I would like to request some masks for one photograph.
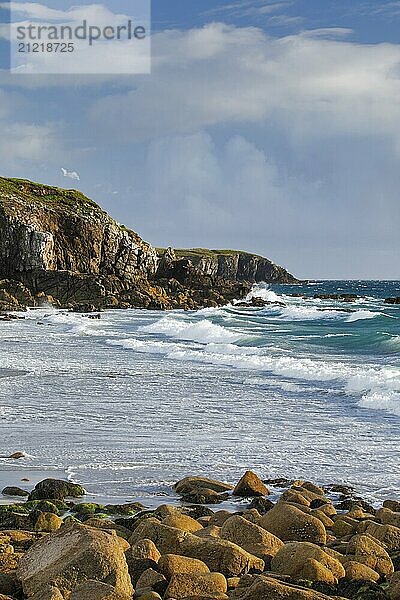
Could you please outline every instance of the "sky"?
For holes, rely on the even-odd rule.
[[[152,0],[152,73],[136,75],[17,75],[6,72],[7,43],[0,40],[0,174],[80,190],[97,201],[108,213],[156,246],[230,248],[255,252],[268,257],[302,278],[341,279],[400,279],[400,1],[344,0]],[[96,12],[129,11],[127,0],[110,0],[94,4],[88,0],[56,0],[60,11],[79,4]],[[47,10],[55,0],[26,4],[26,10]],[[107,58],[115,63],[124,59],[116,52]]]

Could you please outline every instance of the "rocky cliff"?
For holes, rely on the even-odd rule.
[[[183,249],[175,250],[175,253],[178,258],[190,260],[196,268],[200,270],[204,275],[208,275],[212,277],[219,277],[230,280],[254,283],[262,282],[275,283],[295,283],[297,279],[285,269],[276,265],[271,261],[261,256],[241,251],[227,250],[211,250],[201,249],[181,250]]]
[[[24,180],[0,178],[0,308],[9,309],[19,305],[46,301],[67,307],[140,307],[160,309],[216,306],[243,296],[253,282],[262,280],[286,283],[295,281],[291,275],[264,258],[240,252],[196,250],[184,251],[157,251],[133,232],[115,221],[94,202],[76,190],[65,190]]]

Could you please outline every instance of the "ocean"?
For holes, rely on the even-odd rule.
[[[289,286],[256,285],[252,293],[274,303],[263,308],[228,307],[190,312],[163,312],[139,310],[106,311],[98,321],[79,314],[48,308],[27,311],[25,320],[0,323],[0,455],[23,450],[27,456],[21,461],[0,460],[1,482],[15,484],[26,471],[32,479],[47,476],[67,477],[84,485],[92,496],[110,501],[140,499],[149,506],[173,498],[171,484],[186,475],[199,474],[234,482],[249,468],[265,478],[280,477],[308,479],[320,484],[343,483],[352,484],[360,495],[375,503],[400,496],[400,306],[384,304],[384,298],[400,295],[400,282],[329,281]],[[361,297],[354,303],[316,299],[314,294],[353,293]],[[290,294],[305,294],[307,299]]]

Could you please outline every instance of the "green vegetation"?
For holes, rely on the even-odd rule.
[[[220,249],[190,248],[192,249],[174,249],[175,253],[178,258],[191,258],[195,259],[208,258],[215,260],[217,260],[219,256],[234,256],[240,254],[247,256],[258,257],[262,258],[258,255],[238,250]],[[165,248],[155,248],[159,254],[163,254],[165,252]]]
[[[82,193],[76,190],[67,190],[37,183],[22,179],[16,179],[0,177],[0,202],[5,208],[14,209],[22,204],[49,210],[60,210],[69,214],[76,214],[82,216],[91,214],[95,211],[102,214],[106,213],[92,200],[88,198]]]

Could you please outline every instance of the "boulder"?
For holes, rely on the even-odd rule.
[[[319,496],[324,497],[325,493],[324,489],[318,486],[311,482],[305,482],[302,483],[301,487]]]
[[[182,496],[182,501],[186,503],[195,504],[217,504],[221,503],[229,498],[229,493],[219,493],[211,489],[205,488],[194,488],[189,492],[183,495]]]
[[[192,573],[174,574],[165,593],[165,599],[170,599],[179,600],[197,596],[211,597],[214,598],[223,597],[227,591],[227,583],[225,577],[219,573],[202,573],[196,574]]]
[[[300,574],[299,579],[303,579],[309,581],[327,584],[328,585],[335,585],[337,581],[330,570],[315,559],[309,558],[304,563]]]
[[[247,552],[236,544],[229,541],[211,537],[203,539],[189,533],[189,537],[185,538],[180,551],[183,555],[198,559],[206,564],[212,572],[218,572],[222,573],[227,577],[237,576],[251,572],[261,572],[265,569],[265,564],[263,560]]]
[[[85,491],[82,486],[63,480],[47,479],[38,483],[29,496],[29,500],[52,499],[56,499],[63,500],[67,497],[77,498],[85,495]]]
[[[359,525],[358,521],[350,518],[345,515],[341,515],[335,519],[334,524],[331,529],[333,533],[336,537],[340,538],[353,535],[357,532],[358,525]]]
[[[308,507],[310,506],[310,502],[300,491],[292,489],[288,489],[280,496],[279,502],[283,502],[282,501]]]
[[[153,569],[149,568],[141,574],[137,582],[136,587],[138,591],[149,588],[155,591],[165,591],[166,587],[166,579],[164,575]]]
[[[265,561],[267,561],[277,553],[284,545],[282,541],[274,535],[256,524],[251,522],[240,516],[235,515],[229,518],[222,526],[220,533],[220,537],[236,544],[251,554],[257,556]]]
[[[233,486],[222,482],[204,477],[192,476],[194,477],[187,477],[181,480],[174,485],[174,489],[178,495],[185,495],[195,489],[204,489],[212,490],[218,493],[230,491],[233,489]]]
[[[183,556],[170,554],[165,554],[160,559],[158,563],[158,569],[165,577],[169,579],[176,574],[184,574],[195,573],[193,574],[209,573],[210,571],[206,564],[199,560]]]
[[[40,513],[37,519],[34,527],[35,531],[44,532],[50,532],[55,531],[59,529],[63,523],[62,519],[55,514],[51,513],[40,512]]]
[[[46,585],[33,595],[29,600],[64,600],[63,596],[58,588],[50,584]]]
[[[357,562],[364,564],[372,569],[381,575],[386,576],[394,572],[392,560],[380,542],[379,542],[368,534],[360,534],[352,537],[347,547],[346,556]]]
[[[393,512],[400,512],[400,501],[389,500],[385,500],[382,507],[390,509]]]
[[[353,561],[349,561],[345,563],[345,575],[346,579],[350,580],[354,580],[369,581],[374,583],[379,582],[380,576],[377,572],[370,568],[366,565],[358,562]]]
[[[251,570],[263,571],[265,562],[229,541],[211,537],[203,539],[193,534],[166,525],[153,518],[148,518],[139,525],[133,533],[129,541],[132,546],[142,539],[149,539],[153,541],[161,554],[176,554],[198,559],[205,563],[211,571],[220,572],[229,576],[241,575]]]
[[[232,517],[232,512],[225,510],[219,510],[214,513],[210,518],[209,522],[208,523],[209,526],[215,526],[220,527],[224,524],[226,520]]]
[[[382,524],[387,525],[391,525],[400,528],[400,512],[395,512],[387,508],[382,508],[376,513],[376,517]]]
[[[219,538],[220,536],[221,528],[214,525],[210,525],[210,526],[204,528],[193,533],[195,535],[202,538],[215,537]]]
[[[18,497],[25,497],[29,496],[29,492],[25,491],[18,487],[11,486],[7,486],[2,490],[2,494],[4,495]]]
[[[250,509],[255,509],[262,515],[266,514],[267,512],[273,508],[274,504],[272,501],[267,498],[259,496],[253,498],[252,501],[249,506]]]
[[[22,596],[22,588],[20,582],[17,580],[15,572],[11,572],[9,573],[0,573],[0,594],[12,596],[18,596],[18,597]]]
[[[127,560],[129,574],[132,582],[135,586],[141,575],[147,570],[152,569],[157,570],[157,565],[161,555],[154,543],[148,539],[144,539],[137,542],[125,552],[126,562]]]
[[[89,580],[82,583],[74,589],[69,599],[70,600],[122,600],[126,597],[118,594],[113,586],[94,580]]]
[[[166,525],[180,529],[192,533],[202,529],[202,526],[194,519],[184,514],[180,513],[177,510],[175,513],[171,514],[164,519],[163,522]]]
[[[139,541],[147,539],[152,541],[156,544],[157,548],[161,555],[169,553],[178,554],[182,554],[181,550],[182,544],[186,537],[191,535],[191,534],[180,529],[160,523],[157,519],[150,517],[141,522],[139,526],[134,531],[129,539],[129,542],[133,548]]]
[[[389,584],[389,586],[387,590],[387,597],[391,600],[400,600],[400,572],[396,572],[390,579]]]
[[[147,559],[151,560],[157,564],[161,556],[161,555],[156,546],[151,540],[147,539],[142,539],[135,543],[130,549],[130,553],[134,558],[143,559]]]
[[[345,570],[340,561],[327,553],[321,548],[311,543],[305,542],[292,542],[287,544],[279,550],[272,560],[271,565],[271,570],[276,574],[289,576],[294,579],[304,579],[312,581],[319,581],[330,584],[337,583],[338,580],[345,576]]]
[[[382,525],[373,521],[367,520],[358,524],[357,533],[365,533],[370,535],[383,544],[384,544],[388,552],[395,552],[400,550],[400,528],[390,525]]]
[[[22,583],[23,589],[26,595],[31,596],[46,585],[51,583],[59,588],[63,595],[71,591],[80,584],[90,579],[106,583],[112,581],[115,588],[115,592],[120,595],[121,600],[130,600],[132,595],[133,591],[124,554],[116,536],[103,531],[73,523],[64,526],[59,530],[44,537],[33,545],[23,557],[20,562],[18,570],[18,576]]]
[[[241,585],[229,595],[231,600],[333,600],[330,596],[315,591],[284,583],[270,577],[261,575],[252,578],[248,585],[242,587]],[[335,600],[344,600],[343,598],[335,597]]]
[[[247,471],[239,481],[235,487],[233,491],[233,496],[248,497],[267,496],[269,495],[269,491],[262,481],[255,473],[251,471]]]
[[[325,545],[327,540],[325,527],[319,519],[312,515],[307,514],[298,508],[285,502],[279,502],[259,520],[258,525],[276,536],[283,541],[308,541],[317,544]]]

